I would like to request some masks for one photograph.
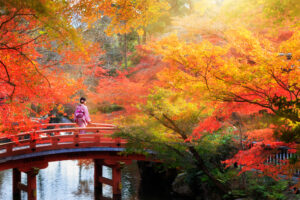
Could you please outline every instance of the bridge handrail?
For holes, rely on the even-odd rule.
[[[47,124],[44,124],[36,125],[36,128],[38,128],[38,129],[34,129],[34,126],[32,130],[26,132],[22,132],[17,134],[13,134],[9,136],[0,136],[0,140],[7,139],[11,139],[15,137],[18,137],[35,134],[39,134],[55,132],[68,132],[80,130],[92,130],[96,129],[101,130],[116,130],[117,128],[118,127],[112,124],[98,123],[91,123],[88,127],[84,128],[80,127],[75,123],[51,123]],[[74,128],[56,128],[58,127],[62,127],[64,126],[74,126]],[[54,129],[42,129],[40,128],[45,128],[47,127],[54,127]],[[91,125],[96,126],[94,127],[90,127]]]
[[[34,129],[38,128],[39,130],[39,128],[54,127],[72,126],[78,127],[79,126],[75,123],[71,122],[72,123],[54,123],[38,124],[32,125],[31,128]],[[106,127],[116,127],[116,126],[112,124],[102,123],[92,123],[88,125],[91,126],[95,126],[99,127],[97,126]],[[21,128],[25,126],[20,126],[22,127],[18,127]]]
[[[82,130],[88,131],[92,131],[97,130],[95,131],[106,130],[117,130],[117,128],[111,127],[79,127],[76,127],[72,128],[68,128],[50,129],[40,130],[34,131],[30,131],[22,133],[17,134],[12,136],[13,137],[18,137],[30,135],[34,134],[36,135],[40,135],[44,133],[62,132],[74,132]],[[2,138],[0,138],[0,139],[4,139]],[[3,137],[6,138],[8,137]]]
[[[122,147],[126,144],[126,140],[119,138],[113,138],[110,136],[113,132],[117,130],[116,126],[107,124],[106,126],[90,127],[78,127],[49,129],[39,130],[34,130],[14,135],[13,134],[10,138],[6,137],[8,140],[0,143],[0,161],[4,163],[7,157],[12,156],[44,151],[50,150],[69,149],[85,147]],[[85,133],[80,134],[81,129],[85,131]],[[62,135],[61,132],[66,132],[67,134]],[[61,126],[63,124],[57,124],[57,126]]]
[[[80,135],[87,137],[90,136],[95,136],[96,133],[100,136],[110,135],[110,133],[100,132],[101,130],[104,131],[116,130],[117,129],[106,128],[102,128],[100,129],[96,127],[91,127],[85,128],[80,127],[76,128],[56,129],[42,130],[44,131],[30,132],[36,135],[30,135],[34,137],[18,139],[18,141],[11,141],[3,143],[0,143],[0,149],[2,149],[9,145],[23,146],[19,144],[21,144],[26,142],[30,142],[39,143],[39,141],[47,140],[55,138],[72,138],[76,135],[74,134],[77,133],[81,130],[84,130],[88,132]],[[41,137],[41,134],[46,133],[54,133],[54,132],[58,133],[63,132],[73,132],[73,134],[63,135],[48,135],[44,137]],[[27,136],[31,134],[27,133],[23,133],[25,134],[20,134],[16,135],[16,137]],[[93,132],[94,133],[89,133],[89,132]]]
[[[60,126],[58,127],[65,126],[79,126],[75,123],[49,123],[45,124],[41,124],[36,126],[37,127],[49,127],[49,126],[51,127],[56,126],[54,127]],[[116,127],[116,126],[112,124],[100,123],[91,123],[90,125],[94,126],[109,127]]]

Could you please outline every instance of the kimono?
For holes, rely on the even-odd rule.
[[[89,122],[91,122],[91,121],[88,110],[87,106],[83,104],[79,104],[76,108],[75,110],[74,119],[76,123],[77,123],[79,127],[86,127]],[[82,110],[83,112],[83,117],[80,118],[76,117],[76,114],[77,110]],[[80,133],[85,133],[85,131],[84,130],[80,130]]]

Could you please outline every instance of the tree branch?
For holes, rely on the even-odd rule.
[[[0,60],[1,65],[4,67],[7,77],[8,80],[5,80],[1,78],[1,80],[5,81],[7,83],[12,86],[13,86],[13,90],[11,94],[9,96],[11,100],[13,96],[15,91],[16,85],[15,84],[11,82],[10,76],[6,65]]]
[[[0,48],[0,50],[11,49],[11,50],[15,50],[23,46],[35,41],[43,35],[41,35],[37,36],[37,37],[33,39],[23,43],[15,46],[13,47],[11,47],[6,44],[1,44],[7,48]]]
[[[4,67],[7,77],[8,81],[7,79],[7,82],[10,83],[10,76],[6,65],[0,60],[1,65]]]
[[[16,51],[27,60],[33,65],[35,69],[41,77],[42,76],[48,83],[48,85],[51,89],[51,85],[50,82],[45,75],[44,75],[39,71],[37,67],[29,57],[18,49],[16,48],[9,47],[10,49]]]
[[[289,90],[288,85],[287,86],[284,82],[277,78],[274,72],[275,71],[271,71],[270,75],[271,73],[271,75],[280,87],[288,92],[289,92],[291,100],[293,100],[292,96],[292,92]]]
[[[224,194],[227,194],[229,190],[229,188],[218,180],[208,169],[205,164],[204,160],[202,159],[200,155],[194,147],[195,146],[188,146],[189,151],[190,151],[193,156],[195,160],[195,163],[198,169],[203,171],[215,184]],[[166,127],[171,129],[180,134],[181,136],[184,140],[187,139],[187,136],[181,131],[174,122],[174,121],[170,119],[167,115],[163,114],[163,116],[171,125],[171,126],[166,123],[162,120],[160,119],[152,113],[150,112],[149,114],[156,119]],[[190,142],[186,142],[189,143],[190,145]]]
[[[169,118],[166,114],[163,113],[162,117],[163,116],[168,122],[169,120],[169,123],[173,126],[173,130],[174,130],[179,133],[184,140],[188,139],[187,138],[187,135],[183,132],[185,131],[183,131],[177,126],[173,120]]]
[[[14,19],[16,17],[19,10],[17,10],[12,16],[5,21],[0,24],[0,29],[7,23]]]

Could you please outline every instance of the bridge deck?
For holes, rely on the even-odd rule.
[[[18,160],[30,159],[43,156],[51,156],[61,154],[70,154],[88,152],[111,152],[118,152],[123,151],[126,141],[119,138],[112,138],[111,135],[118,129],[114,126],[109,124],[94,124],[96,127],[79,128],[81,127],[61,128],[57,128],[64,126],[74,126],[74,123],[69,123],[67,124],[45,124],[39,127],[42,128],[50,127],[53,129],[39,129],[15,135],[9,138],[0,138],[0,141],[6,141],[1,143],[0,144],[0,170],[8,169],[8,165]],[[79,130],[84,130],[85,134],[79,134]]]

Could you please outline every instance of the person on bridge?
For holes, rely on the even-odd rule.
[[[80,99],[80,104],[78,105],[77,106],[75,110],[74,117],[75,122],[77,123],[79,127],[86,127],[88,123],[89,124],[91,123],[91,119],[90,118],[88,109],[86,105],[86,98],[82,97]],[[80,134],[85,132],[84,130],[80,130]]]

